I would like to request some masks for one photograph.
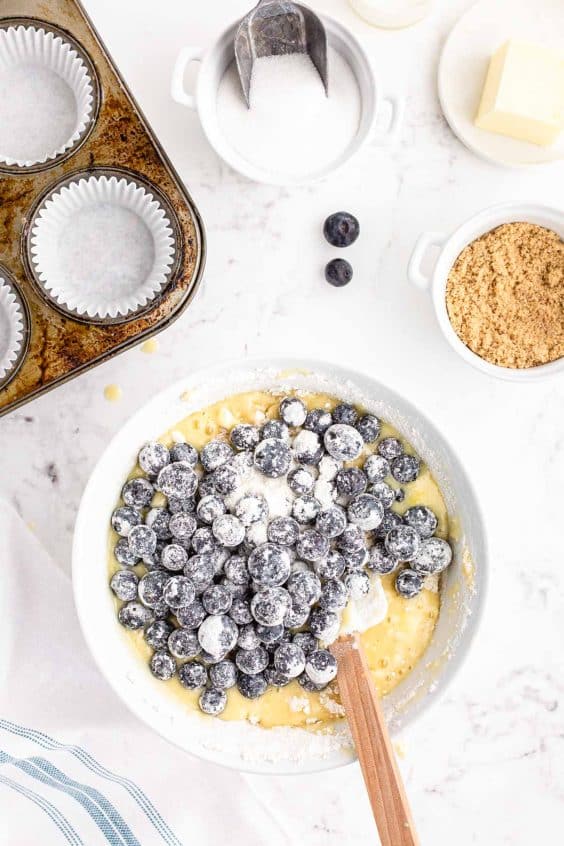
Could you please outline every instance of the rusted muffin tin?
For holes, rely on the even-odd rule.
[[[68,149],[40,163],[24,166],[0,160],[0,276],[13,290],[25,323],[20,352],[11,370],[0,381],[0,416],[163,329],[180,315],[193,298],[201,280],[205,258],[205,231],[196,207],[146,121],[78,0],[1,0],[0,31],[21,26],[44,30],[51,39],[58,36],[78,54],[91,79],[90,116],[77,141]],[[129,313],[103,317],[88,315],[55,300],[41,283],[33,257],[32,228],[48,202],[63,189],[92,178],[126,180],[156,201],[167,222],[173,249],[161,286],[146,304]]]

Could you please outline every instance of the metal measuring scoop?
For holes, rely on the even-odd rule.
[[[259,0],[257,5],[241,22],[236,33],[234,43],[237,67],[246,102],[250,109],[250,92],[253,63],[257,58],[298,53],[307,53],[320,76],[328,95],[327,43],[325,28],[317,15],[303,5],[283,0]]]

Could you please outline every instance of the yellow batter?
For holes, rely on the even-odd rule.
[[[439,612],[439,595],[436,590],[424,589],[415,599],[406,599],[398,595],[394,587],[395,573],[381,578],[388,602],[387,616],[382,622],[363,633],[362,641],[379,695],[384,697],[409,673],[421,658],[430,643]],[[257,700],[246,700],[235,687],[227,691],[228,704],[220,719],[229,720],[249,720],[265,727],[284,726],[300,726],[315,729],[327,727],[343,714],[334,684],[321,693],[305,691],[296,680],[282,688],[269,687],[265,694]],[[183,439],[200,449],[211,439],[224,433],[239,423],[259,423],[277,416],[280,395],[266,392],[249,392],[230,397],[188,416],[159,439],[167,445]],[[433,510],[438,519],[437,535],[447,539],[449,532],[448,517],[442,494],[427,467],[423,465],[418,479],[404,487],[406,495],[403,502],[394,504],[393,509],[399,513],[416,504],[425,504]],[[187,690],[174,678],[165,683],[172,694],[181,698],[187,709],[198,711],[198,699],[201,692]],[[332,409],[339,401],[325,394],[299,394],[306,407]],[[124,631],[147,665],[153,652],[143,639],[142,632]],[[111,575],[119,568],[112,551],[118,536],[111,530],[109,541],[109,566]],[[381,437],[400,437],[407,452],[414,452],[390,425],[383,423]],[[356,463],[362,463],[376,445],[368,445]],[[157,493],[153,504],[158,505],[162,497]],[[139,576],[143,573],[144,567],[136,567]],[[139,475],[137,467],[131,475]],[[397,487],[397,483],[388,479],[389,483]]]

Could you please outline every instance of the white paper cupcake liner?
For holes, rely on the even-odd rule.
[[[0,381],[4,380],[14,368],[20,356],[24,339],[25,319],[20,303],[11,285],[0,275]]]
[[[31,26],[18,26],[0,29],[0,87],[9,95],[12,90],[19,97],[12,102],[8,115],[0,109],[2,126],[0,130],[0,162],[6,165],[27,168],[53,160],[67,152],[82,138],[92,119],[94,104],[94,86],[87,66],[72,46],[53,32]],[[56,92],[52,74],[64,81],[74,96],[65,96],[64,86],[57,86]],[[34,103],[22,102],[21,86],[25,93],[34,98]],[[55,138],[62,131],[66,127],[65,138]],[[13,149],[1,149],[8,145]],[[30,156],[32,146],[35,154]],[[41,79],[41,72],[47,74]],[[74,103],[70,113],[72,98]]]
[[[52,194],[41,207],[31,227],[30,244],[30,258],[36,279],[50,298],[65,309],[84,317],[100,319],[123,317],[144,307],[162,290],[169,280],[175,254],[175,240],[171,224],[161,203],[144,187],[131,180],[114,176],[93,176],[74,181]]]

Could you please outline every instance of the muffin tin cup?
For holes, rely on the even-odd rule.
[[[0,387],[4,387],[15,375],[26,353],[29,321],[26,305],[6,270],[0,265]]]
[[[25,113],[10,115],[15,127],[11,128],[4,117],[6,132],[10,131],[10,137],[20,139],[20,148],[8,149],[0,131],[0,168],[9,171],[36,171],[51,166],[74,151],[85,139],[95,124],[99,103],[99,86],[92,63],[81,48],[66,33],[47,25],[25,25],[23,19],[19,24],[17,20],[5,22],[0,28],[0,82],[3,76],[9,92],[11,87],[20,100],[24,99],[18,87],[23,85],[27,94],[32,91],[37,100],[33,123]],[[41,91],[37,78],[43,71],[45,91]],[[61,126],[68,128],[63,137],[54,139]],[[44,126],[52,125],[52,133],[37,124],[44,120]],[[70,104],[69,91],[75,103]],[[43,130],[46,137],[37,137]]]
[[[179,253],[179,232],[175,215],[167,201],[146,181],[128,172],[115,169],[101,169],[76,174],[50,188],[33,211],[25,235],[25,252],[29,270],[43,297],[64,313],[86,322],[106,323],[127,321],[152,306],[175,272]]]

